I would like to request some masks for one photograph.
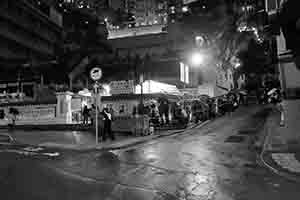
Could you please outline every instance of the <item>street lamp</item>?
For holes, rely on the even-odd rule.
[[[197,66],[201,65],[203,62],[203,55],[198,52],[196,52],[192,54],[190,58],[190,61],[192,65]]]
[[[236,69],[240,67],[242,65],[240,64],[242,63],[239,62],[235,63],[234,68]]]

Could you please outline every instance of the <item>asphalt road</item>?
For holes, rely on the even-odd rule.
[[[226,116],[213,121],[204,127],[191,129],[180,134],[155,140],[133,147],[116,151],[99,151],[85,152],[59,151],[60,156],[54,157],[43,157],[18,154],[14,152],[0,152],[0,199],[11,200],[17,199],[28,200],[129,200],[188,200],[193,199],[202,200],[263,200],[267,199],[278,200],[286,199],[293,200],[299,199],[300,192],[298,183],[289,182],[273,174],[256,163],[256,154],[251,147],[251,138],[260,130],[267,111],[262,108],[254,107],[240,108],[233,116]],[[227,139],[231,136],[239,136],[233,138]]]

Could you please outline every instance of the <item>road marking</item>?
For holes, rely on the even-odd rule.
[[[15,153],[28,156],[34,155],[38,155],[38,153],[27,151],[18,150],[10,149],[6,149],[4,150],[0,150],[0,152],[11,153]]]
[[[44,150],[44,148],[38,147],[27,147],[22,149],[26,150],[24,151],[36,152],[40,152],[38,151]]]
[[[46,155],[52,157],[56,157],[60,155],[60,153],[56,152],[54,153],[43,153],[41,154]]]
[[[60,155],[61,154],[57,152],[51,153],[39,153],[32,151],[21,150],[11,149],[3,149],[5,150],[0,150],[0,154],[1,152],[4,153],[16,153],[22,155],[30,156],[43,155],[51,157],[56,157]]]

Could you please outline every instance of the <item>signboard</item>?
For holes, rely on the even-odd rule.
[[[183,0],[183,4],[188,4],[196,1],[198,0]]]
[[[77,111],[81,110],[82,107],[82,103],[81,98],[72,98],[71,101],[71,110],[73,111]]]
[[[112,81],[110,84],[111,94],[133,94],[135,90],[134,83],[134,81],[132,80],[123,80],[121,81]]]
[[[97,80],[101,79],[102,75],[102,70],[100,68],[96,67],[94,68],[90,71],[90,75],[91,79],[95,80],[93,81],[99,81]]]

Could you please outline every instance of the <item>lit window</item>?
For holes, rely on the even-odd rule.
[[[180,62],[180,81],[185,82],[184,78],[185,80],[185,68],[184,63]]]
[[[185,67],[185,83],[187,83],[188,85],[189,81],[189,68],[186,64]]]

